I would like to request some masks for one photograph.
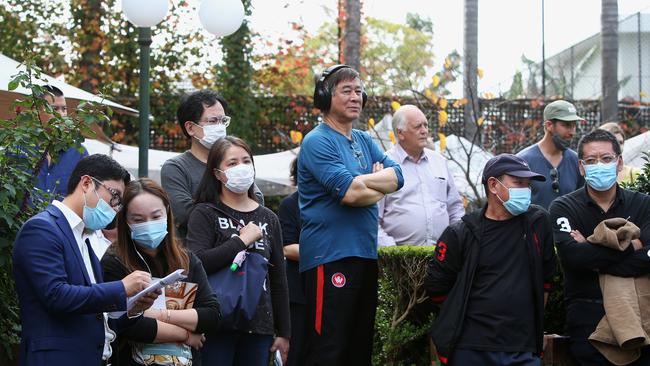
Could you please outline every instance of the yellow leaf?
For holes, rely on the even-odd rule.
[[[452,63],[450,59],[449,58],[448,56],[447,58],[445,58],[444,64],[444,68],[446,69],[450,69],[452,67]]]
[[[299,144],[301,141],[303,137],[302,133],[299,131],[290,130],[290,137],[293,144]]]
[[[453,107],[455,108],[459,108],[460,104],[460,100],[456,100],[455,102],[454,100]]]
[[[438,118],[439,126],[443,128],[448,120],[448,115],[446,111],[442,110],[438,112]]]
[[[424,93],[425,97],[430,98],[433,94],[431,90],[429,89],[425,89]]]
[[[396,144],[396,141],[395,136],[393,131],[390,131],[389,133],[389,137],[390,141],[394,144]]]
[[[647,93],[643,91],[642,90],[639,94],[640,97],[647,97]]]
[[[432,83],[434,87],[438,87],[439,83],[440,83],[440,79],[439,75],[434,75],[432,78]]]
[[[391,104],[391,108],[392,106],[393,111],[397,111],[401,106],[400,103],[396,101],[392,101]]]
[[[484,123],[485,119],[484,117],[480,117],[477,121],[477,125],[480,126]]]
[[[440,150],[441,152],[445,150],[446,148],[446,136],[442,133],[438,133],[439,140],[440,144]]]
[[[468,207],[469,203],[469,201],[467,197],[466,196],[462,196],[463,198],[463,207],[466,208]]]
[[[370,129],[374,129],[375,123],[374,119],[372,118],[371,117],[368,121],[369,130]]]
[[[477,68],[477,74],[480,80],[481,79],[484,77],[484,70],[480,68]]]
[[[445,98],[441,98],[438,103],[441,109],[446,109],[447,105],[448,107],[448,102]]]
[[[430,98],[433,104],[437,104],[439,99],[440,98],[436,95],[438,94],[432,93],[431,97]]]

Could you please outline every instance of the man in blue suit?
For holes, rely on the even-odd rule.
[[[152,280],[147,272],[135,271],[120,281],[103,283],[100,264],[89,243],[88,237],[111,222],[121,206],[121,197],[129,178],[128,172],[110,157],[103,155],[92,155],[84,158],[77,164],[69,178],[67,194],[63,201],[55,201],[43,211],[28,220],[18,233],[13,250],[14,273],[19,301],[22,324],[22,336],[19,356],[21,365],[98,365],[107,364],[112,352],[110,343],[116,335],[109,327],[105,312],[126,310],[126,298],[144,289]],[[157,295],[153,295],[138,303],[136,311],[149,307]]]

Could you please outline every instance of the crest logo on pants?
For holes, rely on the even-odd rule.
[[[338,272],[334,274],[333,274],[331,279],[332,285],[338,288],[340,288],[344,287],[346,283],[346,279],[344,275],[342,273]]]

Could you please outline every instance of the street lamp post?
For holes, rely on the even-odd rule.
[[[122,9],[128,20],[138,28],[138,42],[140,46],[140,68],[139,91],[139,153],[138,176],[143,177],[148,176],[148,153],[150,141],[150,127],[149,118],[150,112],[149,85],[150,56],[151,34],[151,28],[160,22],[166,17],[168,10],[168,0],[151,0],[147,1],[137,0],[122,0]]]
[[[150,123],[149,119],[150,111],[149,75],[150,67],[151,28],[147,27],[140,27],[138,30],[138,42],[140,46],[140,68],[139,91],[140,98],[139,103],[139,152],[138,177],[148,177],[148,152],[150,144]]]

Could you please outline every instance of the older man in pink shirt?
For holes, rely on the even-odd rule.
[[[448,225],[461,219],[465,212],[462,201],[447,165],[447,160],[440,154],[425,147],[429,136],[426,116],[414,105],[404,105],[398,109],[393,117],[393,126],[398,140],[396,145],[386,152],[389,157],[401,165],[405,183],[402,189],[385,197],[378,202],[379,210],[379,225],[378,242],[379,246],[407,245],[435,245],[439,237]]]

